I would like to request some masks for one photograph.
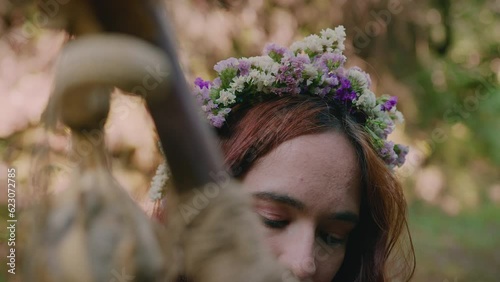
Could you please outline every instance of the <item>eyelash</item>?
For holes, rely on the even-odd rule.
[[[319,232],[319,239],[327,245],[331,247],[339,246],[343,246],[348,241],[345,239],[340,239],[326,232]],[[261,216],[262,219],[265,226],[272,229],[282,229],[286,227],[289,223],[289,221],[283,220],[272,220]]]
[[[342,246],[346,244],[347,240],[345,239],[341,239],[337,238],[334,236],[325,232],[320,232],[319,234],[319,238],[327,245],[331,247]]]
[[[281,229],[287,226],[289,222],[290,221],[282,220],[273,220],[263,217],[262,218],[263,222],[266,227],[274,229]]]

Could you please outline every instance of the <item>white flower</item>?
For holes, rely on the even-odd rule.
[[[337,49],[341,51],[344,51],[345,50],[345,46],[343,42],[342,40],[342,42],[338,42]]]
[[[362,88],[367,89],[370,87],[371,81],[369,75],[357,67],[352,67],[354,68],[349,69],[348,74],[349,78],[353,80],[357,81]]]
[[[245,78],[246,82],[250,84],[252,84],[259,80],[260,74],[261,72],[258,70],[254,69],[253,68]]]
[[[375,115],[374,116],[379,118],[387,115],[387,113],[386,112],[381,110],[381,104],[378,104],[369,111],[371,115]]]
[[[345,29],[344,26],[340,25],[333,30],[331,29],[322,30],[321,33],[322,38],[324,38],[328,40],[328,42],[333,42],[331,43],[332,45],[335,41],[337,44],[337,49],[343,52],[345,48],[344,43],[346,35]]]
[[[278,73],[279,69],[281,66],[280,64],[273,61],[267,68],[267,72],[274,75]]]
[[[308,77],[306,83],[308,87],[314,80],[317,76],[318,75],[318,71],[316,67],[315,68],[313,64],[304,64],[304,69],[303,73],[305,77]]]
[[[382,122],[382,123],[389,126],[390,125],[394,125],[394,123],[390,117],[386,112],[385,115],[382,115],[376,119]]]
[[[220,95],[218,99],[216,99],[216,103],[221,104],[225,105],[223,106],[227,106],[230,104],[234,103],[235,101],[236,96],[231,92],[226,90],[222,90],[221,92],[220,90]]]
[[[318,53],[323,52],[323,46],[321,38],[318,35],[314,34],[304,38],[304,40],[303,41],[307,50],[308,48],[310,51]]]
[[[396,111],[394,114],[395,120],[397,123],[402,123],[404,122],[404,118],[401,112],[400,111]]]
[[[295,53],[300,50],[304,50],[306,47],[305,48],[305,43],[302,41],[296,41],[298,42],[294,42],[290,47],[290,50]]]
[[[318,71],[316,67],[312,64],[304,64],[304,74],[309,77],[314,77],[314,78],[318,75]]]
[[[170,177],[170,172],[165,161],[158,166],[155,176],[152,178],[151,185],[149,191],[149,196],[151,200],[158,200],[162,198],[164,193],[165,187]]]
[[[320,39],[321,44],[325,47],[326,47],[328,52],[334,51],[333,50],[332,48],[334,41],[332,38],[323,37],[323,35]]]
[[[238,76],[234,78],[230,85],[230,88],[235,92],[239,92],[243,91],[245,82],[246,82],[246,78],[242,76]]]
[[[260,68],[262,71],[270,73],[275,74],[277,73],[280,67],[280,64],[276,62],[271,58],[268,56],[258,56],[254,57],[248,58],[248,60],[251,64],[253,66]]]
[[[266,73],[264,72],[260,72],[255,70],[250,72],[249,76],[252,77],[253,83],[257,88],[257,91],[262,91],[267,93],[267,87],[272,85],[275,82],[276,78],[273,74]]]
[[[361,108],[365,110],[368,110],[374,108],[376,104],[376,97],[374,93],[371,90],[367,89],[363,92],[363,94],[359,96],[356,102],[356,105]]]
[[[336,42],[344,40],[346,35],[344,26],[340,25],[336,27],[335,28],[335,29],[328,28],[321,31],[320,33],[322,37],[327,38],[331,38]]]
[[[260,75],[260,79],[262,82],[263,86],[267,86],[266,87],[271,85],[275,82],[276,78],[274,75],[266,73]]]

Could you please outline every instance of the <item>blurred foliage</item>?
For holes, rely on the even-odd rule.
[[[438,208],[429,208],[426,204],[420,203],[412,206],[410,213],[410,227],[417,257],[417,269],[412,281],[447,281],[451,282],[470,281],[475,282],[498,281],[498,266],[500,262],[500,254],[495,251],[500,244],[500,239],[497,235],[500,231],[500,225],[498,218],[500,207],[489,204],[478,210],[465,212],[459,217],[450,216],[442,213]]]
[[[443,138],[432,138],[436,146],[433,151],[432,158],[438,160],[454,155],[454,158],[444,160],[446,164],[454,167],[466,165],[475,158],[485,158],[493,165],[500,166],[500,141],[497,129],[500,128],[500,120],[497,115],[500,111],[500,35],[499,26],[500,4],[496,1],[472,1],[477,5],[472,5],[470,1],[441,1],[448,4],[444,7],[434,7],[425,12],[429,23],[429,53],[419,57],[421,65],[413,77],[405,81],[421,86],[412,88],[419,104],[419,119],[415,120],[418,127],[432,134],[431,130],[441,127],[445,132]],[[458,154],[454,154],[445,148],[450,147],[448,142],[461,142],[463,151]],[[461,123],[465,126],[458,132],[453,132],[453,126]],[[450,38],[446,48],[441,41]],[[439,9],[446,9],[445,13]]]

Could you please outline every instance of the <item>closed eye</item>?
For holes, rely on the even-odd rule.
[[[332,234],[330,234],[326,232],[320,231],[319,233],[318,231],[318,236],[321,241],[327,245],[331,247],[344,246],[347,242],[347,238],[341,238]]]
[[[261,218],[265,226],[269,228],[276,229],[282,229],[286,227],[289,223],[289,221],[285,220],[272,220],[261,216]]]

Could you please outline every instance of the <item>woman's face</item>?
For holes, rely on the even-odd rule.
[[[288,267],[299,278],[316,282],[328,282],[332,280],[342,263],[349,234],[356,224],[359,216],[361,175],[354,148],[343,134],[335,132],[301,136],[285,142],[265,156],[259,159],[243,179],[243,185],[252,195],[254,209],[264,222],[262,230],[266,242],[281,263]]]

